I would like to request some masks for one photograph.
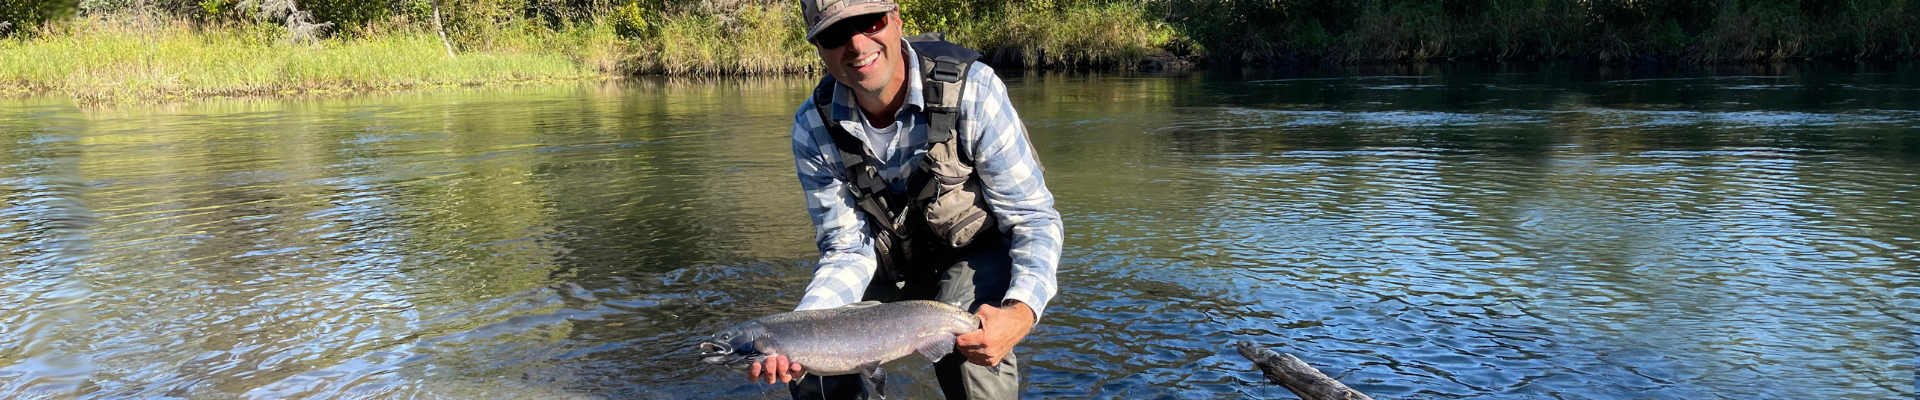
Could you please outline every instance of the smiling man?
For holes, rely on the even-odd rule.
[[[808,41],[814,44],[828,74],[796,113],[792,147],[821,256],[798,310],[832,308],[860,301],[936,300],[964,307],[981,318],[982,329],[956,338],[956,351],[934,364],[943,391],[949,399],[1017,399],[1020,385],[1013,349],[1030,331],[1057,290],[1055,276],[1063,236],[1061,220],[1024,127],[1008,99],[1005,86],[975,52],[941,40],[936,34],[904,38],[896,3],[882,0],[801,0]],[[858,398],[864,393],[858,376],[810,377],[790,387],[795,398]],[[753,365],[748,377],[773,383],[791,381],[805,370],[781,356]]]

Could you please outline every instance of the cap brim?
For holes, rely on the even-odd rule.
[[[812,41],[817,34],[836,23],[847,18],[870,14],[889,12],[895,10],[895,6],[888,3],[876,2],[872,3],[864,3],[847,6],[838,10],[830,15],[823,16],[818,23],[808,29],[805,40]]]

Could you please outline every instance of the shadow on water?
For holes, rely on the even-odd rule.
[[[1920,187],[1920,111],[1911,67],[1802,65],[1732,68],[1621,69],[1549,64],[1456,64],[1280,70],[1222,70],[1170,75],[1029,73],[1004,77],[1044,161],[1068,229],[1059,296],[1021,350],[1030,396],[1052,398],[1288,398],[1224,345],[1241,338],[1279,347],[1380,398],[1598,398],[1910,398],[1920,232],[1910,223]],[[790,120],[811,78],[661,80],[388,94],[321,100],[251,100],[77,110],[39,99],[4,108],[6,201],[0,241],[17,250],[0,270],[11,306],[0,313],[0,354],[0,397],[62,393],[84,398],[782,398],[785,392],[694,361],[691,338],[744,320],[790,309],[808,281],[815,251],[790,157]],[[937,397],[929,368],[906,361],[893,366],[895,391],[909,398]]]

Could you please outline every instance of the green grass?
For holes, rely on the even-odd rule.
[[[1151,56],[1185,52],[1191,47],[1191,41],[1164,22],[1157,20],[1137,3],[1100,3],[1086,2],[1061,4],[1045,1],[1021,3],[994,8],[952,0],[901,1],[908,35],[932,30],[945,33],[948,40],[981,51],[990,62],[1036,68],[1073,68],[1129,66]]]
[[[677,75],[704,75],[793,73],[810,71],[820,63],[814,49],[805,39],[798,11],[784,3],[762,6],[749,6],[733,12],[715,15],[690,13],[659,18],[638,33],[638,50],[628,69],[639,73]]]
[[[1178,40],[1176,33],[1164,24],[1150,19],[1141,8],[1122,3],[1104,4],[1083,3],[1070,5],[1056,10],[1033,6],[1015,11],[1007,23],[999,27],[997,36],[990,34],[981,47],[992,49],[1011,49],[1019,52],[1024,65],[1031,67],[1100,67],[1133,64],[1155,53],[1163,53]]]
[[[287,41],[278,26],[234,25],[202,30],[182,21],[126,17],[122,18],[88,18],[43,27],[39,34],[0,40],[0,91],[61,91],[84,103],[177,98],[343,92],[491,84],[534,81],[590,79],[614,76],[625,44],[606,28],[504,30],[492,48],[449,56],[437,37],[429,32],[403,31],[329,39],[316,44],[297,44]]]

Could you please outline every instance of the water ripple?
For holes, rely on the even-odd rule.
[[[1288,398],[1225,345],[1246,339],[1287,351],[1377,398],[1912,398],[1913,328],[1920,319],[1920,232],[1915,226],[1920,114],[1896,94],[1913,84],[1905,76],[1760,70],[1722,76],[1606,71],[1573,74],[1359,66],[1352,72],[1243,77],[1010,76],[1010,91],[1044,160],[1068,228],[1059,295],[1019,352],[1030,398]],[[791,309],[809,280],[816,251],[793,176],[788,125],[810,79],[602,83],[294,102],[206,102],[168,108],[86,111],[41,105],[0,113],[0,240],[11,254],[0,271],[0,336],[0,397],[161,398],[782,398],[784,392],[693,360],[693,338],[752,318]],[[938,397],[929,367],[906,361],[889,366],[900,397]]]

